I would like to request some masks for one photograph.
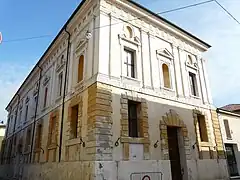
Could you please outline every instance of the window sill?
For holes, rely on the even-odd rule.
[[[211,143],[209,142],[203,142],[203,141],[199,143],[201,147],[202,146],[205,147],[210,147],[211,145]]]
[[[70,139],[66,141],[66,146],[70,146],[78,144],[81,144],[81,139],[79,138],[73,138],[75,139]]]
[[[136,78],[134,78],[127,76],[120,76],[124,79],[131,80],[131,81],[140,82],[140,80]]]
[[[43,108],[42,107],[42,112],[46,111],[48,108],[48,106],[47,106]]]
[[[40,153],[42,151],[41,148],[36,148],[34,151],[34,153]]]
[[[52,144],[48,146],[48,150],[56,149],[57,148],[57,144]]]
[[[62,99],[62,95],[60,96],[58,96],[55,101],[56,102],[60,101]]]
[[[173,92],[175,91],[171,88],[162,87],[163,90]]]
[[[200,99],[200,97],[199,96],[195,96],[191,94],[190,97],[196,99]]]
[[[121,137],[121,143],[131,143],[135,144],[133,143],[138,144],[148,144],[149,142],[150,141],[146,138],[142,137]]]
[[[74,88],[76,91],[80,89],[82,86],[83,88],[84,80],[84,79],[79,82],[77,82],[76,86]]]

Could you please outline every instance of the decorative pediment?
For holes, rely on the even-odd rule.
[[[43,81],[43,85],[46,86],[48,83],[50,79],[50,77],[49,76],[45,76]]]
[[[190,55],[187,55],[186,65],[194,69],[198,69],[198,66],[196,58],[194,58]]]
[[[77,42],[75,53],[79,52],[81,49],[84,49],[87,42],[88,41],[84,38],[80,38],[82,39],[79,38],[79,39]]]
[[[122,32],[119,34],[119,37],[130,42],[137,43],[135,44],[140,44],[141,42],[139,38],[140,37],[135,36],[135,35],[134,31],[132,27],[128,25],[125,25]]]
[[[29,101],[29,97],[27,97],[25,101],[26,105]]]
[[[163,56],[170,59],[174,59],[173,58],[172,52],[171,54],[165,47],[164,49],[160,49],[156,50],[157,55]]]
[[[57,65],[56,70],[57,72],[61,70],[63,67],[65,63],[65,59],[64,55],[61,55],[61,58],[57,61]]]

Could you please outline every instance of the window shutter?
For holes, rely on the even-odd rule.
[[[226,133],[227,139],[232,139],[230,130],[228,120],[225,119],[224,122],[225,129]]]

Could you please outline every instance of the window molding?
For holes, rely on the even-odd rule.
[[[125,75],[124,70],[125,66],[124,61],[125,61],[124,57],[125,49],[133,51],[135,51],[134,64],[135,62],[135,78],[133,78],[139,80],[142,79],[142,73],[141,75],[142,70],[141,57],[141,44],[140,39],[136,36],[135,35],[134,28],[130,26],[128,27],[132,28],[133,33],[133,37],[131,38],[129,38],[127,37],[125,32],[124,31],[126,26],[128,26],[129,25],[125,25],[124,27],[123,25],[123,31],[118,36],[120,46],[121,52],[120,50],[121,68],[121,81],[126,84],[128,84],[129,83],[128,81],[124,82],[124,78],[125,80],[127,79],[131,81],[132,79],[130,79]],[[134,83],[135,85],[134,81],[133,79],[133,85]],[[131,85],[132,83],[130,81],[130,83]]]
[[[129,160],[129,144],[133,143],[142,144],[143,144],[144,148],[144,159],[149,159],[149,148],[150,143],[148,129],[149,129],[148,122],[148,108],[146,99],[135,96],[124,94],[122,94],[120,99],[121,107],[120,111],[121,115],[121,133],[120,142],[123,143],[123,159],[125,160]],[[131,101],[136,101],[134,102],[140,103],[141,110],[139,119],[140,123],[139,132],[140,130],[141,136],[139,137],[129,137],[128,115],[128,103],[129,99]]]
[[[174,73],[173,60],[173,56],[166,48],[164,49],[160,49],[156,50],[156,54],[158,62],[159,75],[160,85],[160,89],[164,89],[165,90],[174,92],[175,87],[174,85],[176,80],[174,78]],[[165,88],[164,79],[163,64],[167,65],[168,69],[169,79],[170,86],[168,87],[170,88],[166,87]]]
[[[68,140],[76,139],[80,137],[81,137],[82,119],[82,109],[83,105],[82,98],[79,94],[78,96],[73,97],[70,102],[68,109],[68,115],[67,130],[66,135]],[[72,123],[71,125],[72,119],[72,109],[74,106],[78,106],[78,114],[77,125],[76,123],[77,127],[76,126],[77,130],[77,136],[74,138],[71,137],[71,132],[72,132],[71,128],[73,127],[71,127]]]
[[[203,155],[204,153],[208,153],[209,159],[213,159],[217,157],[216,152],[214,149],[212,142],[211,136],[211,132],[210,128],[209,121],[207,113],[206,114],[196,109],[194,109],[193,112],[193,117],[195,130],[196,136],[196,143],[198,148],[199,158],[200,159],[205,159],[204,155]],[[200,133],[198,125],[198,118],[199,114],[200,116],[204,116],[205,120],[206,131],[208,139],[208,142],[201,141]],[[207,148],[207,152],[206,151]]]

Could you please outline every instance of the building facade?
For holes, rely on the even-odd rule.
[[[120,0],[83,0],[76,10],[28,76],[6,108],[9,113],[6,136],[3,144],[0,174],[6,178],[45,179],[117,179],[121,180],[136,179],[205,179],[228,179],[227,167],[216,109],[213,108],[205,61],[201,56],[210,48],[208,44],[136,3],[132,1]]]
[[[239,151],[240,143],[240,135],[239,131],[240,119],[240,105],[238,104],[231,104],[217,109],[220,125],[225,149],[227,160],[229,173],[232,178],[240,178],[239,174],[240,172],[240,155]]]

